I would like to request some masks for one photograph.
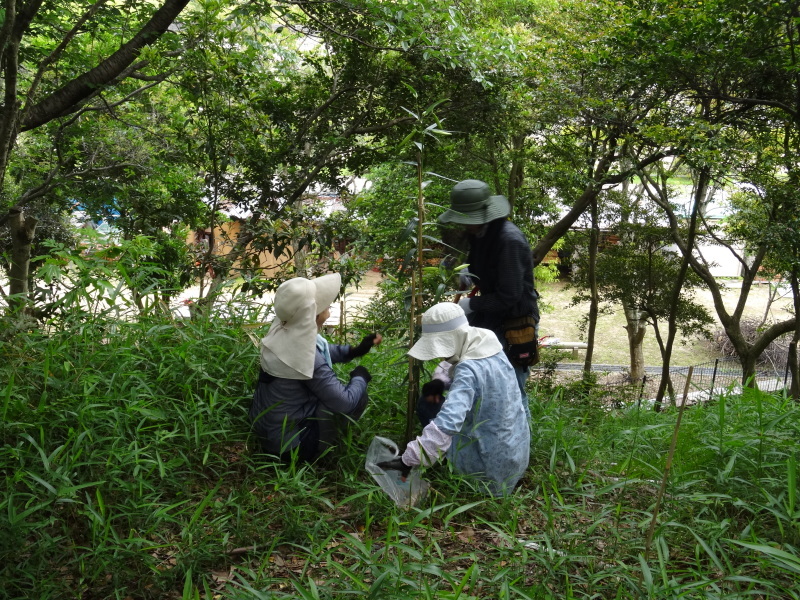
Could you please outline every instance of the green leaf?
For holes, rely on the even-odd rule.
[[[774,565],[778,567],[793,573],[800,574],[800,557],[775,547],[764,544],[757,544],[730,539],[726,540],[738,545],[764,554],[771,558]]]
[[[400,235],[398,241],[402,243],[408,240],[410,236],[415,233],[418,225],[418,219],[415,217],[409,222],[403,231]]]
[[[408,113],[409,114],[415,118],[413,119],[419,120],[419,115],[415,113],[409,109],[406,108],[401,106],[401,109]]]
[[[463,505],[457,508],[451,512],[447,514],[443,520],[444,525],[448,526],[449,522],[455,517],[471,509],[484,503],[485,501],[481,500]]]

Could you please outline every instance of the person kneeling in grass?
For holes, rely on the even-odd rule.
[[[415,440],[410,442],[402,456],[378,465],[385,469],[399,470],[406,473],[416,465],[430,466],[445,455],[457,472],[486,481],[491,493],[496,496],[510,494],[528,466],[530,450],[530,410],[519,388],[515,372],[495,334],[490,330],[469,326],[463,308],[453,303],[439,303],[422,315],[422,335],[407,354],[421,360],[443,359],[454,365],[450,389],[438,413]]]
[[[288,463],[295,452],[299,461],[311,462],[330,446],[334,445],[338,436],[337,416],[342,415],[357,420],[365,410],[368,400],[366,392],[371,376],[366,367],[358,366],[351,370],[348,384],[341,383],[332,369],[333,363],[348,362],[367,353],[373,346],[381,343],[383,337],[376,332],[366,336],[358,346],[330,344],[318,333],[330,315],[330,306],[338,295],[341,287],[341,275],[331,274],[312,280],[296,278],[283,282],[276,292],[273,306],[276,316],[267,335],[261,340],[260,373],[249,415],[263,451]]]

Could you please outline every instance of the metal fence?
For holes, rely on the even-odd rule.
[[[665,394],[664,403],[670,404],[673,397],[678,403],[686,395],[686,403],[690,404],[709,400],[724,393],[741,388],[743,372],[740,362],[733,356],[695,365],[691,369],[692,373],[688,389],[686,385],[691,367],[674,367],[669,370],[672,389]],[[595,371],[596,383],[592,390],[592,394],[599,402],[614,406],[621,406],[637,403],[648,405],[653,404],[660,386],[662,375],[660,370],[651,367],[642,379],[632,380],[626,371],[618,370],[605,372],[599,369]],[[788,389],[790,375],[787,361],[784,369],[779,370],[769,366],[757,366],[756,383],[759,389],[766,391],[777,391]],[[582,370],[568,372],[560,371],[561,379],[568,381],[582,378]],[[539,371],[539,377],[543,376],[544,371]],[[533,378],[537,377],[538,372],[534,371]]]

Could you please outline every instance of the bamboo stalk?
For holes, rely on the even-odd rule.
[[[680,406],[667,457],[664,472],[659,490],[656,499],[656,503],[646,538],[644,554],[644,562],[648,562],[657,519],[664,494],[672,463],[677,442],[678,434],[682,418],[685,408],[693,372],[693,366],[689,366],[682,402]],[[640,571],[640,581],[643,574]]]

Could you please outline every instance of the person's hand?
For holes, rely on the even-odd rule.
[[[462,298],[458,301],[458,305],[464,310],[465,315],[468,315],[474,311],[470,308],[470,302],[471,298]]]
[[[402,461],[402,457],[399,456],[391,460],[378,463],[377,462],[377,466],[385,470],[390,470],[399,471],[404,480],[411,471],[412,467],[407,465]]]
[[[443,402],[444,382],[439,379],[433,379],[422,386],[421,391],[421,395],[426,402],[439,404]]]
[[[363,366],[359,365],[353,369],[350,373],[351,380],[356,377],[362,377],[368,384],[372,378],[368,370]]]
[[[351,346],[349,357],[350,360],[367,354],[372,347],[379,345],[382,341],[382,335],[379,333],[371,333],[363,338],[357,346]]]

